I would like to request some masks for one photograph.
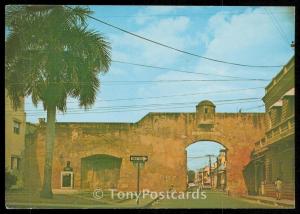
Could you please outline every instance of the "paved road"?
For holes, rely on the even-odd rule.
[[[6,206],[13,208],[29,208],[27,207],[36,208],[131,208],[137,208],[136,201],[134,200],[113,200],[108,196],[106,196],[100,200],[94,199],[91,193],[63,195],[54,195],[54,199],[43,199],[38,196],[38,194],[24,193],[6,193]],[[147,208],[281,208],[270,205],[260,203],[240,198],[229,197],[220,192],[206,192],[206,198],[205,200],[202,194],[198,199],[194,199],[191,192],[188,199],[165,199],[155,202],[149,206],[149,203],[154,200],[148,197],[141,201],[139,208],[144,208],[147,204]],[[180,198],[179,194],[177,197]]]
[[[168,199],[158,200],[157,202],[153,203],[151,207],[149,208],[278,208],[280,207],[270,206],[272,205],[263,204],[256,202],[249,201],[241,198],[233,197],[228,196],[221,192],[206,192],[206,199],[204,199],[204,197],[197,199],[192,199],[191,197],[188,199]]]

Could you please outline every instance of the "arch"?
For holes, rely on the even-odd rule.
[[[188,144],[185,148],[186,148],[194,144],[202,142],[208,142],[208,141],[210,142],[219,144],[223,146],[227,151],[229,150],[227,146],[223,143],[219,142],[222,141],[218,139],[218,142],[217,140],[213,140],[204,138],[200,138],[199,140],[193,140],[192,143]]]
[[[185,139],[185,146],[187,147],[190,145],[200,141],[209,141],[218,143],[225,147],[228,150],[232,149],[231,148],[230,140],[229,140],[227,135],[219,131],[213,130],[215,131],[209,132],[198,132],[196,131],[194,132]]]
[[[79,155],[80,159],[96,155],[103,155],[115,157],[119,158],[123,158],[125,154],[124,155],[124,151],[122,151],[122,148],[114,147],[110,147],[109,149],[102,147],[104,146],[98,146],[100,147],[95,147],[95,148],[82,151],[79,151]]]
[[[227,154],[228,148],[223,144],[219,142],[213,141],[201,140],[197,140],[190,144],[185,148],[186,152],[186,170],[188,173],[187,179],[188,187],[192,184],[197,186],[201,188],[207,188],[216,189],[220,191],[225,191],[227,184]],[[190,170],[195,172],[195,176],[190,177]],[[205,146],[202,150],[201,146]]]
[[[122,158],[116,157],[111,155],[103,154],[96,154],[88,156],[81,158],[81,189],[90,189],[101,188],[103,189],[116,188],[118,185],[120,177],[120,171],[122,162]]]

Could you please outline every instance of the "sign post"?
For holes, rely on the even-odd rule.
[[[145,163],[148,159],[148,156],[135,156],[131,155],[130,157],[130,161],[132,162],[135,167],[137,167],[137,205],[139,205],[139,194],[140,172],[140,167],[143,167]]]

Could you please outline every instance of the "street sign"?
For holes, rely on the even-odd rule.
[[[148,160],[148,156],[143,156],[139,155],[137,156],[131,155],[130,157],[130,161],[132,162],[135,167],[137,167],[137,195],[139,195],[139,190],[140,192],[139,188],[140,180],[140,168],[144,166],[145,162]],[[137,199],[137,205],[139,205],[139,196]]]
[[[130,156],[130,161],[137,162],[146,162],[148,160],[148,156]]]

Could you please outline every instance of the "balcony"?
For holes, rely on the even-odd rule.
[[[267,150],[267,145],[271,144],[278,141],[283,138],[288,136],[294,134],[295,128],[295,126],[294,115],[291,116],[286,119],[286,120],[280,123],[266,132],[265,137],[261,139],[255,143],[255,153],[258,153],[264,151],[266,148]]]
[[[255,143],[255,153],[259,153],[266,150],[267,149],[266,144],[267,146],[266,139],[265,137],[261,139]]]
[[[294,134],[295,130],[295,122],[294,115],[293,115],[289,117],[284,121],[280,123],[279,124],[268,131],[266,133],[266,138],[267,144],[271,144],[281,139],[290,135]]]
[[[255,143],[255,147],[263,147],[266,143],[266,141],[265,137],[261,139]]]

